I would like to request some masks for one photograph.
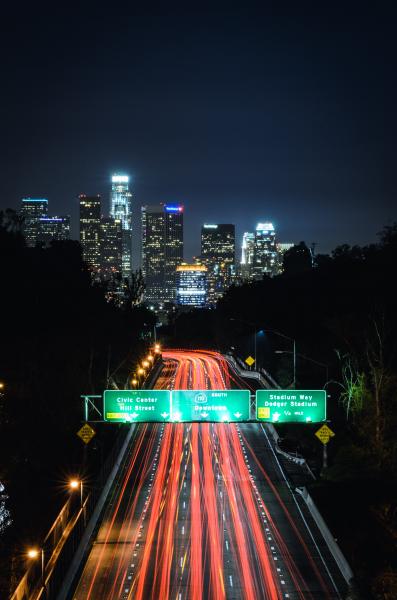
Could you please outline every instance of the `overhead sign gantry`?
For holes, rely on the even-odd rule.
[[[326,421],[326,390],[296,390],[262,389],[256,391],[256,407],[255,416],[252,420],[250,413],[250,402],[251,394],[249,390],[156,390],[106,390],[103,395],[103,419],[107,422],[122,422],[126,423],[145,422],[228,422],[251,421],[276,423],[291,422],[313,423]],[[89,396],[84,396],[86,403]]]

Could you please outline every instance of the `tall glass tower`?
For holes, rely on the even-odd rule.
[[[23,230],[27,246],[34,247],[38,239],[40,228],[40,219],[48,216],[48,199],[42,199],[24,198],[22,201],[22,205],[20,210],[20,214],[23,218]]]
[[[277,270],[277,258],[276,233],[273,224],[269,222],[265,223],[258,223],[255,232],[254,246],[253,263],[252,268],[253,278],[258,280],[263,278],[263,275],[267,275],[272,276],[276,274]]]
[[[208,290],[208,301],[210,305],[214,305],[231,284],[235,271],[235,226],[232,224],[204,224],[201,231],[201,260],[208,270],[207,276]]]
[[[176,296],[176,269],[183,259],[183,216],[184,206],[177,204],[161,204],[142,207],[142,269],[146,285],[145,296],[146,300],[156,303],[169,302],[175,302]]]
[[[125,175],[116,174],[112,176],[112,183],[110,201],[110,216],[121,222],[122,232],[122,278],[130,280],[132,271],[132,195],[129,190],[129,176]]]
[[[93,271],[97,271],[101,267],[100,254],[100,230],[101,208],[101,199],[99,195],[95,196],[87,196],[84,194],[79,194],[80,220],[80,241],[82,249],[82,253],[83,259]]]

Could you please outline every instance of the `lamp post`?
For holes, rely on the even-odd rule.
[[[324,363],[321,362],[304,355],[298,353],[295,355],[305,360],[307,360],[326,369],[326,382],[328,382],[328,364]],[[293,352],[289,351],[276,350],[274,354],[290,354]]]
[[[270,333],[275,334],[285,339],[287,339],[293,343],[293,350],[285,353],[289,353],[293,354],[293,389],[295,389],[296,385],[296,355],[297,357],[296,350],[296,343],[295,339],[280,332],[275,330],[269,329],[263,329],[264,333]]]
[[[44,566],[44,549],[42,548],[38,549],[36,548],[32,548],[28,550],[27,554],[28,558],[35,560],[36,559],[40,556],[41,558],[41,584],[43,588],[45,587]]]
[[[83,481],[82,479],[76,480],[78,479],[75,479],[71,480],[69,485],[72,490],[75,490],[80,489],[80,508],[83,512],[83,516],[84,528],[86,524],[85,506],[84,508],[83,499]]]
[[[247,324],[248,325],[254,328],[254,354],[255,366],[257,369],[257,343],[256,338],[257,334],[262,330],[258,329],[257,325],[253,323],[252,322],[237,318],[231,318],[228,320],[232,321],[236,321]]]

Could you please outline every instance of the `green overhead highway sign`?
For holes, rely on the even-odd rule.
[[[240,421],[249,420],[250,416],[250,392],[247,390],[174,390],[172,393],[172,414],[171,419],[174,421],[192,421],[209,422],[213,421],[220,422]]]
[[[134,422],[169,421],[171,410],[171,392],[168,390],[106,390],[104,393],[104,420],[110,422]]]
[[[326,390],[281,390],[277,389],[267,390],[256,390],[256,417],[258,421],[273,422],[281,423],[284,422],[321,422],[326,420]]]

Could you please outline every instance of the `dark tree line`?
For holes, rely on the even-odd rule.
[[[153,313],[133,303],[134,288],[129,290],[130,301],[120,308],[105,299],[105,288],[92,284],[91,276],[82,260],[80,245],[74,241],[53,242],[50,247],[28,248],[20,231],[20,222],[13,210],[0,213],[1,333],[0,356],[0,380],[4,385],[0,406],[0,480],[5,486],[13,523],[0,537],[0,547],[8,557],[31,537],[34,542],[49,526],[65,499],[64,485],[68,476],[80,470],[83,457],[83,444],[76,434],[83,417],[81,393],[101,394],[109,379],[123,387],[136,362],[141,358],[149,342],[148,334],[153,328]],[[101,426],[88,451],[88,458],[96,459],[95,449],[101,444],[104,453],[111,444],[116,430]],[[0,570],[7,579],[7,571],[0,561]]]
[[[317,390],[325,385],[329,394],[328,415],[336,435],[329,445],[329,467],[311,490],[334,534],[339,539],[358,580],[364,598],[397,598],[397,566],[395,558],[395,541],[397,534],[397,508],[395,491],[397,487],[397,326],[396,295],[394,282],[397,262],[397,224],[383,228],[377,243],[364,247],[344,245],[337,248],[329,255],[317,255],[314,260],[303,241],[285,254],[285,270],[282,275],[230,288],[219,302],[216,309],[182,314],[176,320],[171,330],[176,346],[210,346],[225,351],[232,349],[243,358],[254,353],[254,337],[255,333],[258,364],[265,368],[284,386],[290,386],[293,379],[292,366],[292,340],[296,340],[297,362],[297,387]],[[318,426],[279,425],[279,434],[320,469],[322,447],[313,434]],[[287,339],[271,332],[283,333]]]

